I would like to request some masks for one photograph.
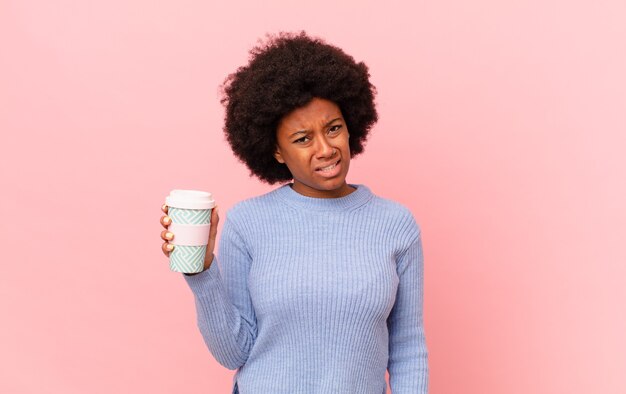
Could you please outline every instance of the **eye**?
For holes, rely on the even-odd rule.
[[[300,138],[296,140],[292,141],[295,143],[300,143],[304,142],[303,140],[309,137],[303,137],[301,138]]]
[[[331,126],[329,130],[332,133],[336,133],[344,126],[340,125],[333,125],[335,126]],[[304,137],[303,137],[293,141],[293,143],[300,144],[307,142],[304,140],[310,138],[306,136]]]

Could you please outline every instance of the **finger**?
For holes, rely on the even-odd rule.
[[[171,218],[168,216],[166,215],[161,217],[160,221],[163,227],[167,228],[171,223]]]
[[[161,210],[165,213],[169,212],[168,211],[168,207],[167,204],[163,204],[161,208]]]
[[[214,240],[216,239],[218,223],[219,223],[219,210],[217,207],[212,211],[211,216],[211,223],[209,235],[209,240]]]
[[[167,242],[164,242],[162,245],[162,251],[165,255],[169,257],[170,252],[174,250],[175,246]]]
[[[174,238],[174,234],[171,232],[167,230],[163,230],[161,233],[161,238],[166,241],[170,241]]]

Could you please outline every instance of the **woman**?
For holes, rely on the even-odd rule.
[[[223,103],[226,108],[224,131],[235,155],[261,180],[270,184],[294,180],[265,194],[239,202],[228,211],[216,257],[213,253],[219,217],[214,209],[204,272],[184,276],[194,295],[197,311],[197,324],[212,355],[227,368],[237,370],[233,380],[233,393],[252,394],[279,393],[331,393],[386,394],[385,373],[388,369],[393,394],[428,392],[428,359],[422,315],[423,297],[423,255],[420,229],[409,209],[396,202],[374,195],[366,185],[346,183],[351,158],[362,152],[369,131],[378,118],[374,102],[375,88],[369,81],[368,68],[339,49],[302,32],[295,34],[283,33],[252,49],[250,62],[225,79]],[[164,229],[162,250],[168,256],[174,246],[168,243],[175,235]],[[166,229],[171,220],[163,215],[161,222]]]

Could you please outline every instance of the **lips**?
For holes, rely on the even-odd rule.
[[[318,171],[322,169],[323,168],[330,166],[334,164],[336,164],[341,160],[339,159],[333,162],[330,162],[326,164],[320,166],[315,169],[315,171]]]

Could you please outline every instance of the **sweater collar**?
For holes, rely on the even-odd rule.
[[[347,184],[357,189],[345,196],[336,198],[322,198],[305,196],[292,189],[292,183],[288,183],[275,190],[278,197],[288,204],[298,209],[308,210],[329,211],[340,211],[351,210],[362,205],[371,199],[373,195],[370,189],[366,186],[362,184]]]

